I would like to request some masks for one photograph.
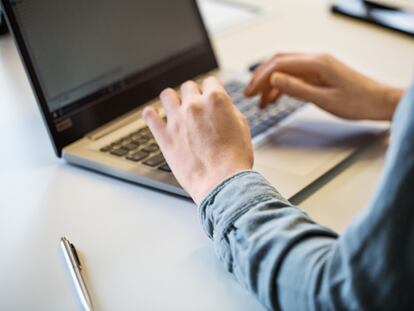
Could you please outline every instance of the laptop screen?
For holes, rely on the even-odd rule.
[[[116,1],[110,0],[53,0],[24,0],[15,2],[14,7],[15,14],[19,23],[47,102],[49,109],[59,115],[62,109],[97,91],[104,89],[108,91],[125,87],[134,82],[134,75],[139,72],[175,55],[199,45],[203,39],[202,30],[198,21],[188,0],[176,0],[172,2],[163,0]]]
[[[48,114],[55,136],[76,126],[74,130],[78,135],[66,140],[68,142],[103,123],[154,97],[166,86],[174,86],[203,72],[217,66],[202,22],[194,0],[69,0],[20,0],[4,1],[9,3],[16,24],[14,34],[22,37],[16,41],[26,49],[23,58],[30,62],[32,74],[36,80],[35,90],[39,93]],[[105,111],[97,112],[94,107],[105,102]],[[129,92],[130,96],[117,100],[109,100],[120,94],[124,95]],[[204,66],[193,66],[197,58]]]

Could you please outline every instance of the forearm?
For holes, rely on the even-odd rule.
[[[390,305],[397,308],[409,306],[409,300],[399,300],[398,295],[398,288],[413,283],[403,271],[407,271],[407,258],[400,258],[402,270],[398,270],[393,263],[399,255],[404,253],[405,244],[396,243],[392,238],[402,229],[401,225],[407,226],[403,219],[411,216],[408,209],[400,210],[400,216],[393,218],[391,209],[396,199],[395,194],[391,194],[385,201],[383,197],[378,204],[360,218],[339,238],[334,232],[313,222],[304,212],[293,206],[287,201],[257,173],[247,172],[238,174],[227,180],[214,190],[202,203],[199,208],[200,218],[206,232],[213,240],[217,255],[227,268],[245,288],[254,294],[268,310],[386,310]],[[413,238],[407,235],[404,240],[409,241]]]
[[[307,267],[312,266],[312,262],[326,258],[330,255],[332,247],[336,242],[337,235],[330,230],[314,223],[304,212],[293,206],[286,200],[258,174],[253,172],[245,172],[236,175],[224,182],[211,193],[202,203],[199,208],[200,218],[206,232],[214,241],[216,253],[229,271],[233,273],[241,284],[256,295],[259,300],[269,309],[278,309],[281,301],[283,309],[290,310],[295,300],[283,299],[291,294],[290,290],[277,293],[277,283],[284,284],[283,288],[295,286],[295,282],[300,282],[302,286],[296,283],[297,288],[306,289],[305,295],[310,292],[317,282],[318,275],[314,273],[307,273]],[[285,262],[285,258],[293,249],[297,249],[305,255],[309,250],[305,242],[312,238],[312,255],[306,265],[299,266],[293,261]],[[282,278],[278,275],[283,265],[283,271],[295,272],[290,276],[286,272]],[[301,279],[293,280],[292,275],[302,275]]]
[[[380,98],[380,104],[374,107],[372,112],[375,117],[372,119],[382,120],[386,120],[391,121],[397,108],[399,102],[404,94],[405,90],[400,88],[388,87],[384,86],[383,90],[382,101]]]
[[[414,181],[414,144],[412,138],[414,134],[414,86],[406,95],[397,112],[393,126],[393,142],[388,153],[384,174],[371,206],[354,221],[339,239],[334,232],[315,223],[301,210],[293,206],[286,200],[257,173],[249,172],[240,173],[225,181],[206,198],[199,207],[200,218],[206,232],[214,241],[216,252],[231,273],[269,309],[296,310],[410,310],[414,303],[411,293],[414,283],[414,270],[412,266],[414,234],[412,222],[414,216],[412,188]]]

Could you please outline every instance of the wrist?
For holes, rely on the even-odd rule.
[[[383,105],[381,108],[384,113],[382,119],[390,121],[392,120],[394,113],[404,93],[404,89],[389,87],[385,87],[384,91],[383,100]]]
[[[244,171],[249,171],[253,168],[247,165],[245,166],[236,167],[230,168],[226,168],[219,170],[215,169],[211,172],[202,176],[198,176],[198,178],[193,178],[192,186],[189,187],[188,191],[190,195],[198,206],[208,194],[212,191],[225,180],[235,175]]]

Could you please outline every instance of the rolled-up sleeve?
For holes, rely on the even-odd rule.
[[[208,236],[213,239],[217,254],[228,270],[233,273],[240,283],[255,294],[258,298],[267,308],[278,309],[275,281],[285,256],[296,246],[312,236],[312,252],[321,252],[321,256],[330,251],[337,237],[336,233],[313,222],[305,213],[288,202],[259,174],[255,172],[242,172],[226,180],[213,191],[201,204],[199,210],[200,219]],[[303,249],[303,254],[297,256],[308,255],[308,249]],[[293,264],[292,268],[297,269]]]

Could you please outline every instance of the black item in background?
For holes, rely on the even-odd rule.
[[[260,62],[256,62],[248,66],[248,71],[252,73],[254,73],[256,70],[257,69],[262,65],[264,61],[258,61]]]
[[[331,6],[331,12],[343,15],[385,28],[402,33],[408,35],[412,37],[414,36],[414,30],[409,29],[401,26],[396,23],[394,23],[389,19],[379,18],[378,13],[391,15],[396,14],[403,14],[410,15],[414,21],[414,12],[409,11],[393,7],[381,5],[369,1],[357,0],[340,0]],[[362,13],[355,8],[356,3],[357,4],[364,7],[365,11],[366,12]]]
[[[0,35],[4,34],[8,32],[8,30],[5,18],[3,14],[0,9]]]
[[[125,91],[115,93],[114,95],[100,100],[95,104],[89,105],[83,110],[73,112],[73,114],[60,116],[57,120],[50,111],[42,88],[40,84],[39,77],[33,65],[32,58],[29,53],[27,42],[24,41],[20,26],[13,11],[12,0],[0,0],[0,4],[3,8],[22,60],[38,102],[43,117],[57,155],[61,157],[63,148],[81,138],[91,131],[131,111],[141,105],[158,96],[161,90],[167,87],[175,87],[188,80],[217,68],[218,64],[199,10],[195,0],[187,0],[194,13],[201,30],[202,43],[192,49],[184,51],[178,55],[174,55],[144,71],[138,73],[137,82]]]

